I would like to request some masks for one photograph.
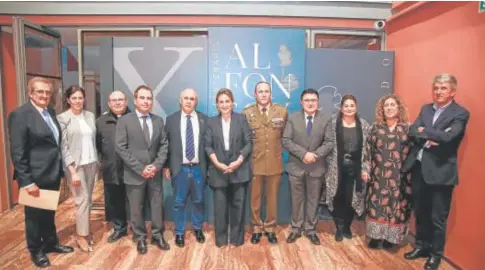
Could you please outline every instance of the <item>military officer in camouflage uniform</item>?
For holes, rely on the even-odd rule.
[[[244,109],[243,113],[247,118],[253,137],[252,163],[253,175],[251,190],[251,220],[254,227],[250,243],[259,244],[263,231],[267,237],[269,242],[273,244],[277,243],[275,231],[277,216],[277,203],[278,195],[283,169],[281,137],[283,132],[288,114],[287,109],[280,105],[271,103],[271,89],[269,84],[265,82],[259,82],[255,87],[255,92],[256,104]],[[265,185],[266,203],[266,217],[264,221],[262,220],[261,211],[263,184]]]

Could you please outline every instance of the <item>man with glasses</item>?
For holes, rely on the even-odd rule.
[[[195,236],[197,242],[204,243],[205,239],[202,228],[204,217],[204,193],[206,181],[208,164],[204,146],[204,137],[207,121],[207,116],[195,110],[198,102],[197,92],[193,89],[184,89],[180,95],[180,105],[181,109],[167,117],[165,128],[169,143],[169,156],[164,171],[165,178],[172,181],[172,186],[174,190],[174,196],[173,209],[175,228],[175,244],[179,247],[184,247],[185,243],[185,219],[186,215],[185,208],[189,194],[191,196],[192,204],[191,223]]]
[[[35,77],[28,81],[27,91],[31,100],[9,114],[8,123],[11,157],[14,168],[13,178],[17,181],[20,188],[30,196],[39,197],[40,189],[49,190],[59,190],[63,170],[61,154],[61,130],[53,109],[49,107],[52,95],[52,86],[49,80],[39,77]],[[37,267],[44,268],[50,266],[49,260],[45,253],[68,253],[73,252],[73,248],[59,244],[55,224],[55,211],[46,210],[25,205],[24,211],[25,215],[25,227],[27,247],[31,254],[31,260]]]
[[[109,111],[98,118],[96,122],[96,144],[97,150],[101,157],[101,170],[104,183],[105,212],[106,220],[112,223],[113,230],[108,238],[108,242],[112,243],[127,235],[126,198],[125,186],[123,180],[123,162],[116,152],[115,147],[115,132],[118,119],[131,111],[127,107],[127,100],[125,94],[120,91],[115,91],[110,94],[108,101]]]
[[[130,218],[134,241],[137,245],[137,251],[141,254],[147,254],[147,233],[143,208],[145,201],[149,202],[151,213],[151,243],[163,250],[169,250],[169,246],[163,236],[164,229],[163,218],[163,190],[161,170],[167,159],[168,149],[168,142],[164,127],[164,122],[162,118],[151,113],[153,102],[153,92],[147,85],[141,85],[134,91],[135,105],[136,111],[127,114],[118,120],[115,133],[116,151],[123,161],[123,180],[125,184],[130,209]]]
[[[415,248],[403,256],[409,260],[427,257],[424,269],[438,269],[442,258],[445,245],[447,219],[449,214],[453,190],[458,183],[457,153],[465,132],[470,115],[468,111],[453,100],[456,94],[457,82],[456,78],[450,74],[438,74],[433,80],[432,87],[433,103],[425,104],[422,108],[415,122],[410,128],[409,135],[415,141],[402,168],[404,172],[411,171],[412,183],[413,206],[416,219],[416,241]]]
[[[327,156],[332,150],[334,146],[334,131],[331,122],[331,116],[325,116],[320,113],[318,109],[319,99],[319,93],[313,89],[305,89],[301,95],[300,100],[303,110],[292,113],[289,117],[284,130],[282,141],[283,147],[290,153],[286,169],[289,175],[289,179],[291,190],[292,207],[291,214],[291,232],[287,239],[287,243],[293,243],[300,237],[303,229],[311,244],[320,245],[320,240],[316,233],[316,227],[318,219],[318,204],[323,183],[323,178],[327,168],[325,160]]]

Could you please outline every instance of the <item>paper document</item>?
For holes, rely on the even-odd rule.
[[[27,206],[49,210],[56,210],[58,206],[59,199],[60,193],[59,191],[51,190],[39,189],[40,193],[38,197],[36,197],[29,195],[25,188],[21,188],[19,195],[19,204]]]

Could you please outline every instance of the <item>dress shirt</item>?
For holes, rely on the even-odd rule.
[[[95,136],[95,132],[90,127],[87,123],[83,112],[79,115],[75,115],[74,117],[77,117],[79,122],[82,135],[81,154],[81,158],[79,166],[90,164],[97,161],[97,160],[94,149],[93,136]]]
[[[152,139],[153,133],[153,125],[150,113],[146,114],[143,114],[136,110],[136,113],[140,123],[142,129],[143,131],[143,116],[147,115],[147,119],[146,119],[149,131],[150,140]]]

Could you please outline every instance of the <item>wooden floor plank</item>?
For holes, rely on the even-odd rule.
[[[165,269],[169,270],[192,269],[209,269],[213,270],[224,269],[244,270],[249,269],[267,270],[274,269],[288,270],[303,269],[393,269],[422,269],[425,260],[408,261],[403,258],[403,254],[412,248],[409,244],[391,251],[371,250],[366,247],[364,222],[354,222],[352,227],[354,238],[337,243],[333,239],[335,231],[333,222],[321,221],[318,225],[318,234],[322,242],[322,246],[314,246],[303,236],[293,244],[287,244],[285,240],[288,235],[288,228],[279,226],[276,231],[279,243],[271,246],[264,237],[259,245],[252,245],[249,241],[251,235],[248,231],[245,235],[245,245],[237,248],[228,247],[221,249],[215,246],[213,227],[205,224],[206,243],[202,244],[197,243],[192,232],[187,231],[185,248],[178,248],[174,245],[173,224],[167,222],[165,236],[171,247],[170,251],[162,251],[150,244],[146,255],[139,255],[131,239],[131,235],[113,244],[106,243],[110,230],[110,225],[104,222],[104,211],[92,211],[91,224],[95,242],[95,251],[90,253],[81,252],[75,245],[74,237],[75,233],[75,206],[71,198],[59,207],[56,216],[56,223],[60,242],[75,247],[75,252],[67,255],[48,254],[52,265],[49,269],[71,269],[75,270],[94,269]],[[31,263],[25,240],[23,206],[18,206],[0,216],[0,269],[35,269]],[[98,181],[93,198],[102,201],[102,185]],[[455,269],[444,261],[439,269]]]

